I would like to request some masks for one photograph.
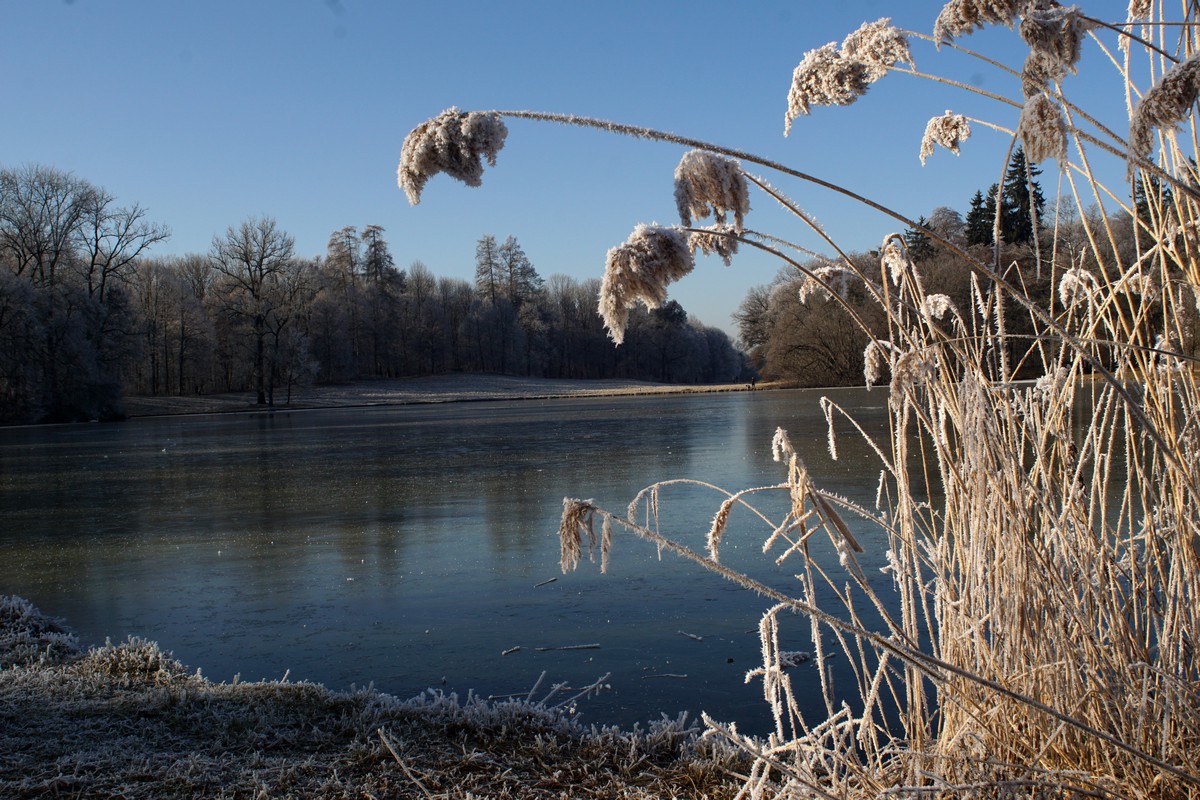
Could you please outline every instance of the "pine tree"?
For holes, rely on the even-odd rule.
[[[970,207],[966,219],[966,238],[968,245],[990,245],[993,241],[993,229],[995,209],[995,198],[998,187],[994,183],[990,188],[986,201],[982,192],[977,190],[971,201]]]
[[[1044,215],[1045,199],[1036,178],[1042,173],[1040,168],[1028,162],[1021,147],[1017,147],[1005,175],[1003,187],[1003,197],[1001,217],[1001,236],[1008,244],[1020,244],[1032,241]]]
[[[369,280],[378,283],[394,269],[394,261],[386,241],[382,235],[385,229],[378,225],[367,225],[362,232],[361,239],[365,246],[362,257],[363,271]]]
[[[915,262],[919,262],[929,258],[936,254],[936,250],[931,240],[922,230],[930,227],[929,220],[923,216],[919,216],[916,221],[916,227],[907,229],[904,236],[909,252],[910,258]]]

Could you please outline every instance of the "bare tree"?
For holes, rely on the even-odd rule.
[[[80,221],[89,202],[97,190],[87,182],[72,175],[49,167],[34,165],[12,170],[0,170],[0,249],[18,276],[26,275],[35,286],[55,286],[59,270],[71,259]]]
[[[145,210],[136,203],[128,208],[113,208],[115,197],[104,189],[95,189],[82,196],[77,236],[80,247],[83,273],[89,293],[103,304],[107,284],[110,278],[123,276],[138,257],[154,244],[166,240],[170,235],[169,228],[146,221]]]
[[[254,339],[253,364],[253,380],[259,406],[267,404],[265,372],[268,317],[272,307],[273,292],[293,267],[294,238],[279,229],[273,217],[247,219],[235,227],[229,227],[224,237],[214,237],[209,257],[215,270],[222,276],[226,284],[226,308],[249,321]]]

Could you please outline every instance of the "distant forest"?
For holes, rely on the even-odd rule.
[[[207,253],[157,257],[151,251],[170,237],[168,228],[150,221],[140,205],[120,206],[110,192],[56,168],[36,166],[0,170],[0,423],[120,418],[123,395],[185,395],[252,390],[261,405],[285,404],[294,386],[465,371],[562,378],[623,378],[679,383],[729,382],[747,378],[746,360],[722,330],[696,324],[676,302],[634,313],[622,347],[610,342],[596,311],[600,281],[540,275],[515,237],[482,236],[477,243],[474,282],[436,276],[419,261],[398,269],[380,226],[346,227],[332,233],[324,257],[297,256],[293,238],[269,218],[247,219],[217,235]]]
[[[1049,213],[1038,179],[1042,171],[1017,147],[1002,183],[974,193],[965,215],[950,207],[938,207],[903,234],[909,251],[928,293],[941,295],[977,324],[977,315],[966,315],[971,305],[972,269],[966,260],[933,243],[930,232],[945,239],[984,262],[997,264],[1001,274],[1020,277],[1020,288],[1040,306],[1056,314],[1070,313],[1070,303],[1062,295],[1072,284],[1056,265],[1066,264],[1097,274],[1111,274],[1113,265],[1099,271],[1092,239],[1100,236],[1114,243],[1113,264],[1133,264],[1150,249],[1149,233],[1136,227],[1132,216],[1124,210],[1105,216],[1098,208],[1079,210],[1067,199]],[[865,352],[872,339],[849,315],[843,301],[879,339],[886,339],[887,316],[860,280],[834,260],[817,258],[804,263],[805,269],[818,274],[840,295],[835,298],[798,270],[783,270],[772,283],[751,289],[735,314],[741,345],[746,348],[752,365],[763,377],[800,386],[863,385]],[[1153,286],[1129,294],[1127,318],[1146,320],[1137,342],[1145,347],[1157,346],[1190,355],[1200,355],[1200,318],[1173,321],[1171,328],[1183,332],[1185,341],[1158,341],[1163,331],[1162,304]],[[991,305],[990,318],[1007,331],[1010,351],[1003,354],[1021,376],[1024,364],[1039,365],[1035,349],[1056,346],[1031,336],[1035,327],[1027,312],[1016,302],[1005,302],[984,287],[981,297]],[[1160,227],[1185,231],[1192,224],[1180,225],[1169,187],[1148,182],[1149,192],[1139,181],[1134,199],[1140,219],[1167,220]],[[848,254],[862,272],[883,283],[879,252]]]

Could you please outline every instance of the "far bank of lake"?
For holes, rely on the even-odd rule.
[[[201,395],[166,395],[129,397],[124,400],[125,411],[131,417],[158,416],[177,414],[227,413],[263,410],[281,411],[321,408],[339,408],[438,403],[618,396],[637,396],[738,391],[766,388],[766,384],[672,384],[616,379],[576,380],[469,373],[448,373],[428,376],[360,381],[345,384],[299,387],[290,391],[276,390],[274,405],[259,406],[253,392],[224,393]]]

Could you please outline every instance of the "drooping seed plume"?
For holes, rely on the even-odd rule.
[[[928,383],[936,377],[937,371],[936,361],[931,352],[923,348],[919,348],[902,353],[898,356],[893,366],[893,373],[890,389],[891,394],[896,398],[917,387]]]
[[[1096,278],[1090,271],[1079,268],[1067,269],[1060,280],[1058,291],[1060,302],[1068,308],[1078,304],[1091,301],[1098,286]]]
[[[912,261],[906,249],[900,245],[901,238],[893,235],[886,240],[882,249],[881,256],[882,271],[885,277],[890,277],[894,285],[899,285],[903,276],[913,269]]]
[[[921,306],[923,313],[934,319],[942,319],[948,314],[957,314],[957,310],[952,300],[947,295],[938,293],[928,295],[924,298]]]
[[[889,363],[886,351],[891,349],[891,344],[886,340],[876,340],[872,339],[866,346],[863,353],[865,387],[869,389],[879,382],[882,372],[882,368]]]
[[[1056,159],[1060,166],[1065,166],[1067,155],[1066,121],[1058,104],[1044,94],[1039,93],[1027,98],[1021,113],[1017,132],[1024,144],[1024,150],[1029,163],[1038,163],[1050,158]]]
[[[494,112],[463,112],[453,107],[413,129],[404,140],[398,171],[398,186],[403,189],[412,205],[419,204],[422,191],[428,179],[442,171],[472,187],[480,187],[484,157],[491,166],[496,165],[496,156],[503,146],[507,135],[507,128],[500,115]]]
[[[1130,0],[1126,17],[1130,20],[1140,19],[1149,15],[1152,7],[1152,0]]]
[[[806,305],[812,297],[816,296],[826,300],[832,298],[832,293],[836,293],[839,297],[847,298],[849,289],[850,281],[856,277],[853,273],[841,267],[828,265],[811,270],[799,287],[798,298],[801,303]]]
[[[685,234],[677,229],[645,224],[636,227],[624,244],[609,250],[601,286],[599,310],[611,339],[618,344],[622,344],[630,310],[639,301],[650,309],[657,308],[666,300],[666,286],[691,272],[694,267],[694,259]]]
[[[1054,71],[1077,73],[1076,65],[1079,59],[1082,39],[1087,32],[1097,27],[1096,23],[1086,18],[1077,6],[1066,7],[1055,5],[1045,8],[1031,7],[1024,10],[1019,28],[1020,35],[1032,51],[1044,57]]]
[[[1002,24],[1011,28],[1015,19],[1027,4],[1029,0],[951,0],[940,12],[935,22],[933,36],[936,42],[948,42],[960,36],[969,34],[990,24]]]
[[[723,501],[713,519],[706,540],[709,557],[715,561],[719,561],[719,548],[720,542],[725,532],[732,509],[738,498],[735,494]]]
[[[809,51],[794,71],[792,83],[788,98],[788,108],[785,120],[785,137],[789,133],[793,122],[798,116],[810,114],[811,105],[850,105],[866,92],[871,82],[869,67],[862,61],[844,56],[838,49],[836,43],[832,42],[822,47]]]
[[[1200,54],[1176,65],[1166,73],[1156,85],[1148,91],[1135,108],[1131,119],[1129,141],[1130,156],[1139,159],[1148,159],[1152,153],[1154,132],[1161,129],[1170,130],[1185,120],[1200,95]]]
[[[955,155],[960,155],[960,145],[970,137],[971,131],[969,121],[963,116],[947,110],[944,115],[935,117],[928,121],[921,143],[919,159],[923,166],[927,159],[934,151],[935,144],[945,148]]]
[[[721,258],[725,266],[731,266],[733,257],[738,251],[739,240],[734,229],[727,226],[716,226],[702,231],[693,231],[688,236],[689,248],[693,255],[698,249],[706,255],[716,255]]]
[[[843,40],[841,51],[843,57],[859,61],[866,65],[868,72],[868,80],[873,82],[884,76],[889,68],[901,62],[913,66],[912,54],[907,39],[899,29],[891,24],[891,18],[882,18],[873,22],[865,23]]]
[[[1027,98],[1036,94],[1051,91],[1051,85],[1065,79],[1066,71],[1056,60],[1037,50],[1031,50],[1027,55],[1021,71],[1022,89],[1023,96]]]
[[[747,181],[737,161],[702,150],[691,150],[682,157],[675,171],[675,197],[683,227],[691,227],[694,218],[707,218],[711,213],[718,224],[725,223],[727,213],[732,213],[734,218],[734,228],[739,232],[743,229],[744,217],[749,210],[749,198]]]
[[[560,523],[561,570],[565,573],[575,570],[582,558],[584,538],[587,538],[589,555],[595,552],[596,538],[594,526],[594,518],[597,508],[592,500],[581,500],[567,497],[563,501],[563,512]]]

